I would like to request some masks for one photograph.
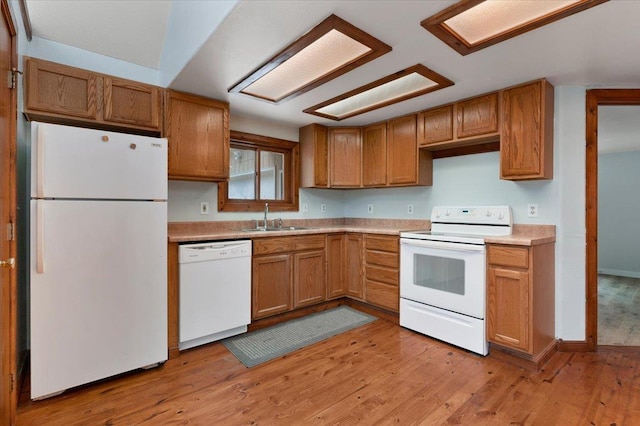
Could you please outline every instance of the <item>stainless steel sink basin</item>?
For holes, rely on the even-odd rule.
[[[284,226],[280,227],[271,228],[273,227],[266,228],[262,227],[256,228],[245,228],[239,230],[245,232],[267,232],[288,231],[292,231],[305,230],[316,229],[311,227],[293,226]]]

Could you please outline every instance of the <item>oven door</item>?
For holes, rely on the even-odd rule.
[[[402,238],[400,242],[401,246],[400,263],[400,294],[402,298],[426,304],[481,319],[485,318],[485,284],[486,280],[485,245],[477,245]]]

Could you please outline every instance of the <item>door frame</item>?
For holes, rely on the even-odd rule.
[[[1,424],[14,424],[17,405],[17,371],[16,346],[17,340],[16,271],[15,267],[10,269],[4,267],[0,272],[2,278],[0,282],[2,294],[0,311],[1,315],[0,324],[2,328],[0,332],[0,342],[4,349],[0,361],[0,420]],[[3,240],[0,244],[0,260],[17,257],[15,232],[16,218],[16,160],[17,148],[16,144],[17,120],[17,83],[14,88],[9,88],[10,96],[5,100],[8,113],[6,119],[8,139],[0,141],[2,149],[7,157],[3,161],[0,168],[2,196],[7,205],[3,205],[3,212],[0,221],[0,236]],[[7,0],[2,0],[0,6],[3,22],[7,27],[9,35],[9,62],[12,69],[17,68],[17,58],[16,29],[10,8]],[[13,227],[13,237],[8,240],[5,217]],[[0,70],[0,81],[8,77]],[[5,79],[2,84],[8,84]],[[0,135],[3,140],[5,135]]]
[[[640,89],[592,89],[586,91],[586,320],[586,339],[589,352],[597,350],[598,298],[598,276],[597,271],[598,249],[597,245],[598,185],[598,105],[640,105]]]

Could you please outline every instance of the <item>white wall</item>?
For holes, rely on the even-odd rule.
[[[640,278],[640,224],[638,224],[638,215],[640,211],[640,151],[600,154],[598,160],[598,271],[608,274]]]

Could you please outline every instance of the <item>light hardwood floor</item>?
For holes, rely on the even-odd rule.
[[[640,346],[640,279],[602,274],[598,276],[598,344],[605,345]]]
[[[415,333],[383,320],[378,320],[366,325],[248,370],[218,342],[185,352],[160,368],[139,372],[67,392],[61,396],[38,402],[31,402],[23,397],[18,410],[18,425],[155,425],[176,424],[207,425],[394,424],[399,425],[422,424],[426,425],[455,424],[579,425],[640,424],[640,353],[626,353],[607,350],[594,353],[556,353],[541,372],[531,372],[489,357],[482,357]]]

